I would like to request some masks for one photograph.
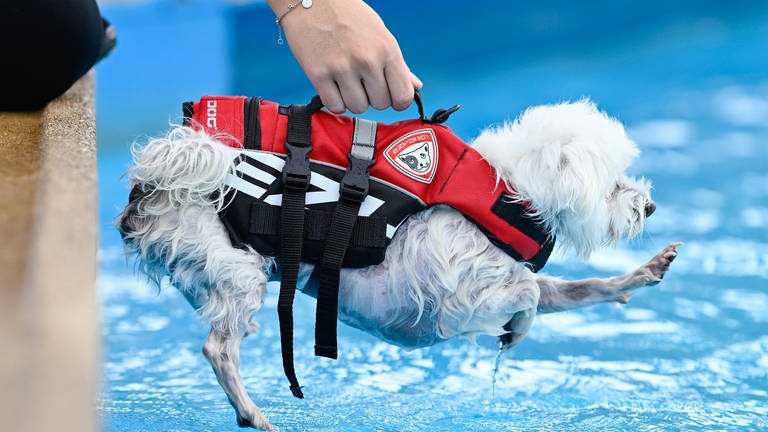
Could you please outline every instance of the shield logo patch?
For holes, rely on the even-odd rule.
[[[434,132],[430,129],[421,129],[402,136],[389,145],[384,152],[386,159],[400,172],[415,180],[429,184],[433,179],[436,171],[438,160],[438,145]]]

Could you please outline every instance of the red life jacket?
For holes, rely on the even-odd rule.
[[[344,267],[361,267],[383,261],[385,248],[397,228],[409,215],[436,204],[444,204],[456,209],[479,227],[494,244],[519,261],[528,263],[535,272],[545,265],[554,245],[554,239],[547,234],[539,221],[528,216],[526,205],[510,202],[510,192],[498,178],[495,171],[479,153],[460,139],[447,126],[416,119],[387,124],[376,123],[374,162],[370,169],[370,192],[360,211],[360,218],[344,263]],[[222,213],[222,219],[235,243],[252,245],[260,253],[279,255],[279,229],[263,225],[274,225],[269,219],[279,216],[274,207],[280,205],[280,162],[286,153],[287,107],[255,97],[227,96],[205,96],[199,102],[183,104],[186,124],[211,135],[218,134],[217,139],[232,147],[244,149],[238,162],[237,175],[230,183],[244,200],[235,199]],[[322,247],[322,234],[329,221],[328,214],[338,196],[338,182],[349,164],[349,154],[355,119],[321,110],[311,115],[311,145],[310,158],[313,182],[307,193],[307,209],[319,209],[320,216],[307,215],[304,258],[308,261],[317,261]],[[370,230],[383,231],[384,235],[372,234]]]

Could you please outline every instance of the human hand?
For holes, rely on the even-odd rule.
[[[307,9],[297,5],[297,10],[286,15],[281,22],[291,50],[315,88],[327,108],[334,113],[343,113],[346,109],[357,114],[364,112],[369,105],[381,110],[391,106],[396,110],[404,110],[412,103],[414,95],[414,88],[422,88],[422,83],[410,70],[404,61],[399,45],[375,11],[361,0],[315,0],[311,8]],[[266,0],[276,14],[280,17],[295,0]]]

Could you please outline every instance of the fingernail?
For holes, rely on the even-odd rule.
[[[411,72],[412,82],[415,88],[420,89],[423,87],[423,83],[422,82],[416,75]]]

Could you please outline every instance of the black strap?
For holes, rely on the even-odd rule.
[[[261,130],[260,119],[259,121],[261,98],[259,97],[249,97],[244,102],[244,144],[243,142],[245,148],[251,150],[261,150]]]
[[[320,278],[318,291],[315,330],[315,355],[334,359],[338,358],[337,336],[338,297],[340,270],[361,205],[368,193],[369,187],[369,169],[372,164],[375,147],[376,127],[375,122],[355,118],[352,147],[348,156],[350,163],[340,184],[340,198],[335,207],[319,269]]]
[[[320,95],[315,95],[311,100],[308,106],[310,113],[314,113],[318,111],[324,107],[322,101],[319,96]],[[289,110],[289,106],[280,105],[278,108],[278,114],[283,115],[288,115]]]
[[[515,202],[506,194],[501,194],[490,210],[502,219],[507,223],[541,245],[540,253],[526,261],[517,251],[504,242],[499,240],[492,233],[486,233],[491,241],[518,261],[529,263],[533,272],[538,272],[546,263],[553,250],[556,239],[554,235],[547,232],[541,219],[530,215],[529,209],[523,204]]]
[[[386,216],[370,216],[368,217],[358,217],[350,239],[350,246],[365,248],[382,248],[387,246],[386,227]],[[280,220],[281,208],[258,201],[253,201],[249,208],[249,221],[248,230],[250,234],[258,237],[269,236],[279,237],[281,233],[281,225]],[[324,241],[327,236],[328,229],[331,223],[333,212],[316,209],[308,209],[305,214],[304,235],[303,243],[309,241]],[[303,250],[303,260],[308,258]]]
[[[182,104],[183,116],[183,121],[182,126],[190,126],[190,122],[194,115],[194,111],[193,107],[195,102],[185,102]]]
[[[281,247],[282,251],[281,284],[277,310],[279,318],[283,367],[293,395],[301,399],[303,395],[295,373],[293,347],[293,304],[297,283],[303,236],[305,196],[309,185],[311,174],[308,155],[311,150],[311,112],[308,105],[293,105],[289,107],[286,145],[287,156],[282,173],[282,183],[283,187],[282,204]]]
[[[419,115],[419,119],[423,122],[428,122],[428,118],[425,116],[422,98],[420,89],[415,89],[414,94],[414,102],[416,103]]]

